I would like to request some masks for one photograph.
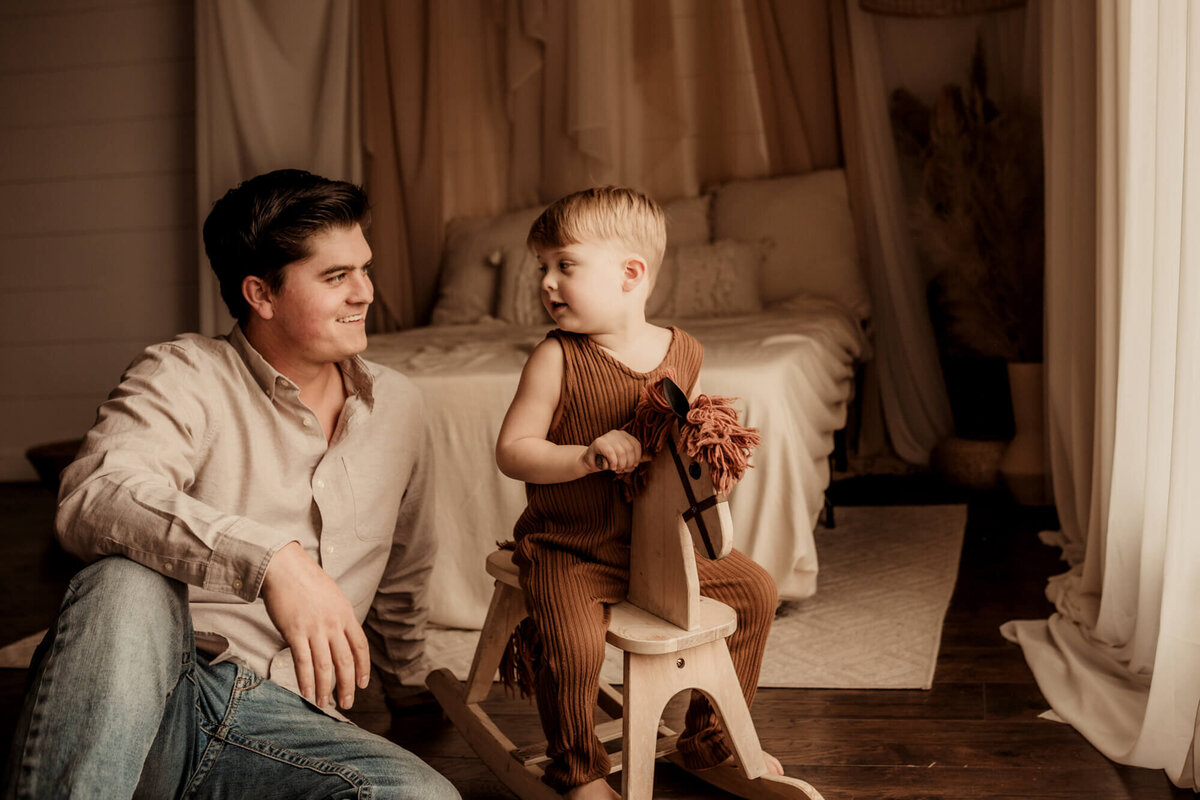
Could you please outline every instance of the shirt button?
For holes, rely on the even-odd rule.
[[[163,570],[168,573],[173,572],[174,566],[172,562],[165,562],[163,565]]]
[[[321,479],[316,479],[314,482],[314,486],[319,489],[323,489],[325,485],[324,481]]]
[[[311,428],[312,422],[309,417],[304,417],[302,421],[303,426],[307,428]]]
[[[243,583],[241,579],[235,577],[232,582],[232,587],[236,590],[241,590]]]

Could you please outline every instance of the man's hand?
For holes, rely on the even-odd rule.
[[[293,541],[278,550],[269,564],[260,593],[270,617],[291,648],[300,692],[307,699],[322,708],[329,704],[332,681],[336,675],[340,706],[348,710],[353,704],[355,685],[365,688],[369,679],[370,663],[368,644],[361,626],[355,618],[352,606],[338,586],[304,550],[299,543]]]

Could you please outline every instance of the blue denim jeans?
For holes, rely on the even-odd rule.
[[[360,798],[451,799],[460,795],[446,779],[414,755],[383,738],[327,716],[291,692],[232,662],[213,665],[196,653],[185,585],[121,557],[107,557],[81,571],[70,583],[57,618],[35,656],[25,703],[15,734],[4,787],[4,798],[280,798]]]

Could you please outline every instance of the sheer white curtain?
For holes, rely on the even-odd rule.
[[[290,167],[306,169],[330,178],[362,182],[358,88],[358,1],[350,0],[196,0],[195,13],[197,105],[197,208],[201,225],[215,199],[241,181],[272,169]],[[207,334],[225,333],[232,324],[202,251],[200,255],[200,331]]]
[[[1049,620],[1008,622],[1002,632],[1020,645],[1054,715],[1073,725],[1102,752],[1119,763],[1163,769],[1178,786],[1199,788],[1195,757],[1200,687],[1200,351],[1200,11],[1185,0],[1106,0],[1098,5],[1083,1],[1046,3],[1047,117],[1048,220],[1056,232],[1046,269],[1052,297],[1075,275],[1074,302],[1094,300],[1094,334],[1087,333],[1093,318],[1085,311],[1049,326],[1048,373],[1067,373],[1049,384],[1056,486],[1071,490],[1060,498],[1065,541],[1082,546],[1083,561],[1052,582],[1048,592],[1059,610]],[[1078,131],[1086,142],[1088,129],[1097,130],[1094,285],[1083,275],[1089,256],[1083,166],[1068,148],[1068,131]],[[1086,83],[1091,42],[1097,43],[1096,127],[1089,125]],[[1073,411],[1095,420],[1089,432],[1067,421]],[[1089,360],[1094,364],[1095,400],[1088,396]],[[1062,294],[1049,303],[1049,314],[1063,310]],[[1070,198],[1063,183],[1073,176],[1080,181]]]

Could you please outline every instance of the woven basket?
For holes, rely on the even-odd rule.
[[[1003,441],[972,440],[949,436],[935,447],[931,456],[931,466],[948,484],[972,490],[986,491],[996,488],[999,482],[999,465],[1008,443]]]

